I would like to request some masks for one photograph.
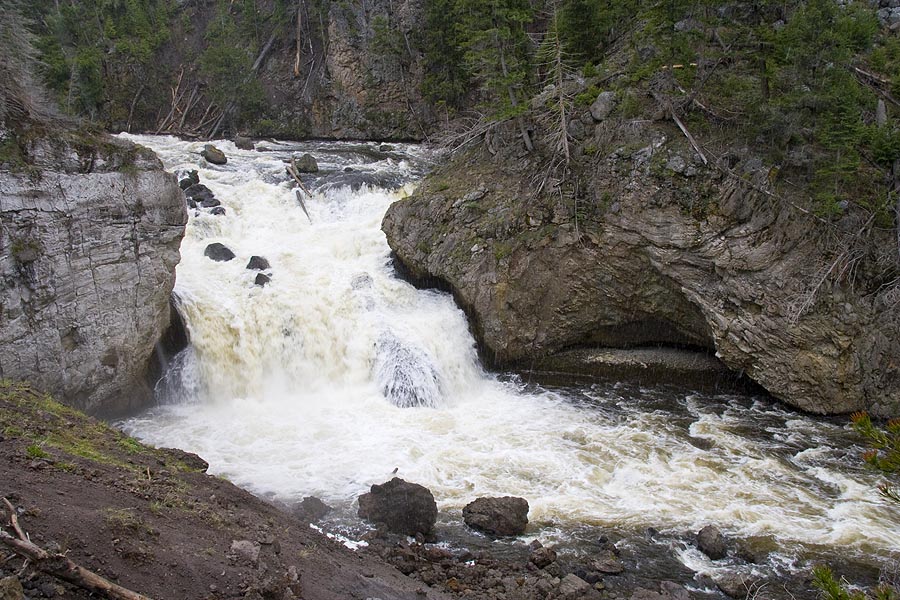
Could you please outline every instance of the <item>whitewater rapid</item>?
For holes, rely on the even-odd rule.
[[[226,141],[215,142],[230,159],[224,167],[207,165],[198,155],[203,145],[167,137],[126,136],[157,151],[168,170],[195,169],[227,210],[223,217],[192,210],[183,244],[175,291],[190,334],[191,346],[179,359],[181,396],[163,398],[159,407],[121,424],[126,431],[153,445],[180,447],[208,460],[210,471],[258,494],[289,503],[313,494],[351,514],[353,501],[372,484],[390,480],[392,473],[432,489],[441,510],[453,516],[478,495],[516,495],[529,500],[530,535],[561,537],[584,525],[639,531],[650,527],[680,534],[714,523],[732,536],[772,536],[788,556],[827,546],[855,556],[874,555],[888,561],[898,553],[898,511],[875,493],[878,478],[858,465],[858,448],[849,447],[846,425],[807,417],[758,399],[616,384],[549,390],[487,373],[481,368],[464,315],[448,294],[418,290],[396,276],[380,224],[388,205],[408,195],[428,164],[428,150],[403,144],[383,153],[334,144],[262,143],[263,151],[242,151]],[[309,219],[298,204],[282,161],[307,150],[315,155],[325,173],[308,180],[314,195],[306,200]],[[398,407],[385,396],[386,379],[394,377],[427,401],[420,407]],[[271,284],[259,288],[245,266],[251,255],[265,256],[271,264]],[[230,262],[214,262],[203,255],[207,243],[222,242],[238,256]],[[339,185],[356,177],[372,184],[356,189]],[[681,558],[689,566],[701,559],[687,551]]]

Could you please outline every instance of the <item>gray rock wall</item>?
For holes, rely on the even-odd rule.
[[[148,401],[150,391],[144,377],[154,345],[169,322],[169,297],[174,284],[174,273],[187,216],[183,198],[173,176],[164,172],[160,162],[151,151],[104,137],[97,146],[33,141],[27,151],[34,162],[21,172],[0,171],[0,377],[27,380],[55,395],[58,399],[87,412],[113,415],[135,409]]]
[[[466,310],[489,361],[500,367],[541,366],[541,359],[573,347],[690,346],[713,351],[730,369],[743,372],[786,403],[817,413],[840,413],[865,409],[881,415],[900,415],[900,290],[882,285],[886,266],[896,262],[896,243],[890,231],[874,232],[870,247],[884,251],[884,257],[860,257],[852,285],[846,277],[829,278],[811,295],[825,272],[846,269],[837,259],[847,247],[834,239],[848,239],[856,227],[853,215],[831,225],[757,190],[767,187],[767,170],[750,158],[739,159],[734,177],[700,165],[678,131],[661,126],[601,123],[581,143],[593,150],[573,164],[578,185],[553,189],[552,178],[541,194],[535,190],[547,172],[539,158],[475,151],[457,158],[432,175],[411,198],[393,204],[382,223],[390,245],[415,278],[446,283]]]

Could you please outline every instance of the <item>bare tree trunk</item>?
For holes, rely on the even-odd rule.
[[[896,196],[895,205],[895,224],[897,237],[898,261],[900,263],[900,159],[896,159],[892,165],[893,185],[892,193]]]
[[[298,3],[296,18],[296,52],[293,73],[294,77],[300,77],[302,39],[303,35],[303,13],[304,3],[302,1]]]
[[[534,150],[533,143],[521,116],[517,116],[516,121],[520,130],[520,133],[527,149],[530,152]],[[498,42],[500,53],[501,67],[504,78],[508,78],[508,70],[502,44]],[[508,95],[511,105],[514,109],[519,105],[513,88],[510,84],[507,88]]]
[[[140,86],[131,103],[129,113],[126,124],[126,131],[130,133],[131,131],[133,115],[135,110],[136,105],[141,95],[146,87],[146,84],[142,82]]]

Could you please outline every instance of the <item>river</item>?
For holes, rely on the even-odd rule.
[[[210,463],[210,471],[263,496],[288,505],[312,494],[337,508],[322,527],[355,539],[366,529],[354,516],[355,497],[396,474],[431,489],[442,513],[440,526],[450,540],[461,540],[461,507],[479,495],[524,496],[530,505],[528,537],[556,543],[570,553],[599,532],[614,531],[623,539],[643,539],[690,570],[705,573],[739,565],[706,559],[689,540],[706,523],[775,550],[762,568],[777,572],[806,569],[815,560],[842,558],[887,566],[898,559],[900,512],[877,494],[878,477],[863,468],[845,421],[813,418],[759,397],[702,393],[673,386],[645,386],[614,382],[549,388],[482,369],[463,313],[446,293],[416,289],[396,275],[380,224],[387,207],[410,193],[434,157],[425,147],[400,144],[381,152],[376,144],[261,142],[256,151],[237,150],[229,141],[216,142],[229,158],[227,166],[206,165],[199,155],[202,144],[169,137],[125,136],[158,152],[168,170],[195,169],[227,210],[223,217],[191,209],[175,289],[192,342],[188,349],[174,358],[157,407],[119,424],[130,434],[157,446],[175,446],[198,454]],[[299,205],[284,167],[286,158],[308,151],[318,159],[321,173],[306,178],[313,195],[305,201],[309,217]],[[270,261],[271,284],[255,286],[255,272],[244,268],[253,254]],[[237,255],[231,262],[213,262],[203,254],[211,242],[222,242]]]

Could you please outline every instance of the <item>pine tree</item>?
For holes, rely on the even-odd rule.
[[[530,135],[521,117],[526,108],[522,101],[527,92],[530,70],[528,51],[528,41],[524,26],[532,20],[533,12],[528,0],[456,0],[460,18],[457,29],[468,69],[479,83],[483,96],[482,106],[493,120],[516,119],[525,147],[532,151],[533,147]]]

